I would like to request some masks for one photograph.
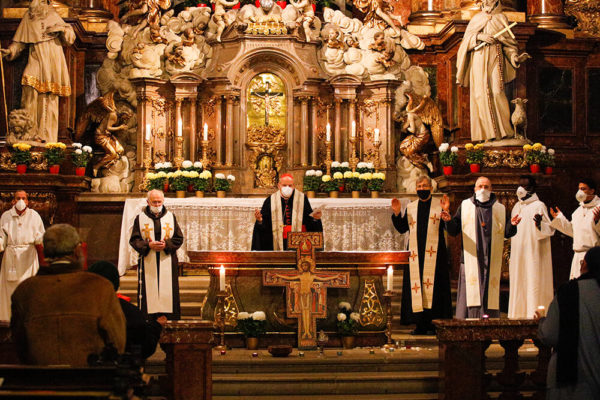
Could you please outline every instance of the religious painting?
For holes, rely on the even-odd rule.
[[[277,75],[270,73],[261,73],[252,79],[248,87],[247,94],[247,125],[249,129],[252,127],[269,127],[275,130],[285,131],[286,123],[287,101],[284,84],[282,80]]]

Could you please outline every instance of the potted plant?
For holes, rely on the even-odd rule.
[[[373,163],[369,162],[360,162],[357,164],[356,171],[359,172],[360,174],[367,173],[372,173],[374,172]]]
[[[344,186],[350,190],[352,194],[352,198],[360,198],[360,192],[365,182],[360,179],[360,175],[358,172],[346,171],[344,174]]]
[[[30,148],[31,150],[31,145],[24,143],[16,143],[12,145],[12,150],[11,161],[16,164],[16,169],[18,174],[23,174],[27,171],[27,167],[31,162],[31,155]]]
[[[166,194],[169,190],[169,183],[172,176],[172,163],[168,162],[161,163],[160,162],[155,164],[154,168],[157,173],[159,172],[163,172],[166,174],[171,174],[171,175],[167,177],[170,179],[166,179],[164,183],[164,187],[161,190]]]
[[[329,175],[326,174],[321,177],[322,186],[322,190],[330,195],[328,196],[332,198],[337,198],[339,193],[339,186],[338,182]],[[342,173],[337,172],[340,174]]]
[[[539,173],[541,169],[540,164],[542,161],[543,155],[542,154],[543,145],[540,143],[536,143],[532,145],[527,144],[522,147],[525,153],[525,159],[529,166],[531,173]]]
[[[466,155],[466,161],[470,166],[470,170],[472,173],[476,173],[480,172],[481,168],[481,164],[483,160],[484,156],[483,144],[479,144],[473,145],[472,143],[468,143],[465,145]]]
[[[439,155],[440,161],[443,167],[443,173],[447,176],[453,174],[453,168],[456,164],[458,159],[458,147],[454,146],[450,147],[448,143],[442,143],[439,148]]]
[[[236,178],[232,175],[228,175],[226,178],[223,173],[219,173],[215,175],[214,188],[217,193],[217,197],[222,198],[226,197],[226,192],[230,191],[232,185]]]
[[[314,170],[311,169],[306,171],[303,182],[303,190],[308,198],[314,198],[321,182],[321,177],[317,176],[317,171]]]
[[[89,146],[83,146],[79,143],[73,143],[74,150],[71,154],[71,159],[74,166],[76,167],[75,172],[77,176],[84,176],[86,169],[87,165],[92,157],[92,148]]]
[[[266,317],[264,311],[255,311],[254,313],[242,312],[238,313],[236,330],[240,331],[245,335],[247,349],[254,350],[258,348],[258,337],[266,332]]]
[[[60,165],[63,161],[65,157],[65,153],[66,145],[60,142],[50,142],[45,144],[46,149],[44,153],[44,157],[47,161],[49,168],[49,172],[52,174],[58,174],[60,169]]]
[[[210,183],[210,179],[212,176],[211,172],[207,170],[198,173],[197,171],[193,171],[192,174],[195,172],[198,175],[191,178],[191,182],[193,186],[196,193],[196,197],[204,197],[204,192],[208,191]]]
[[[368,182],[368,189],[370,190],[372,199],[373,198],[377,198],[379,197],[379,193],[383,190],[383,186],[385,181],[385,174],[380,172],[375,172],[377,173],[373,173],[371,178]]]
[[[358,333],[360,314],[351,311],[351,305],[347,302],[340,302],[338,307],[340,311],[337,315],[337,326],[338,332],[342,337],[343,348],[353,348],[355,344],[355,338]]]
[[[188,180],[184,173],[188,173],[190,172],[177,170],[177,171],[173,172],[169,180],[169,186],[172,190],[176,192],[177,198],[184,198],[188,185]]]
[[[555,150],[553,149],[548,149],[545,153],[543,159],[543,164],[545,171],[544,169],[545,174],[549,175],[553,173],[553,169],[555,165]]]

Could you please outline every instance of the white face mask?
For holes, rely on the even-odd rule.
[[[151,212],[154,214],[159,214],[162,210],[162,205],[160,206],[151,206],[149,207]]]
[[[294,190],[295,189],[289,186],[283,186],[280,190],[282,197],[287,198],[289,198],[292,194]]]
[[[521,200],[525,197],[526,197],[528,193],[526,189],[521,186],[519,186],[516,192],[517,197],[520,201]]]
[[[486,189],[481,189],[475,192],[476,196],[476,198],[479,202],[484,203],[488,201],[490,199],[491,191],[490,191]]]
[[[19,199],[16,203],[15,206],[18,211],[23,211],[27,206],[24,200],[23,199]]]
[[[580,189],[579,189],[575,196],[578,202],[580,202],[580,203],[585,201],[587,197],[586,193]]]

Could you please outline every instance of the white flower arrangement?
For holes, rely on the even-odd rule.
[[[327,182],[331,181],[331,176],[326,174],[321,177],[322,182]]]
[[[166,168],[172,168],[172,163],[170,162],[165,162],[164,164],[163,162],[163,167]]]
[[[350,319],[351,319],[358,322],[360,318],[360,314],[356,312],[352,312],[350,315]]]
[[[156,170],[165,168],[163,163],[158,162],[158,164],[157,162],[154,166],[154,170],[155,168]]]
[[[352,312],[350,303],[346,302],[340,302],[338,306],[340,311],[337,315],[337,328],[339,333],[343,336],[353,336],[358,333],[359,325],[358,321],[360,317],[358,313]]]
[[[357,164],[357,168],[359,169],[364,168],[368,168],[367,163],[365,162],[360,162]]]
[[[315,176],[319,177],[323,176],[323,172],[320,170],[316,170],[315,172]]]
[[[307,176],[314,176],[316,175],[316,171],[311,169],[312,170],[307,170],[305,174]]]
[[[79,148],[78,147],[75,151],[76,154],[81,154],[83,153],[81,149]]]
[[[333,168],[337,168],[340,167],[340,163],[338,161],[334,161],[331,163],[331,167]]]
[[[218,173],[215,175],[215,179],[226,179],[226,178],[225,174],[221,173]]]
[[[200,173],[200,178],[205,179],[210,179],[212,177],[212,173],[208,170],[205,170]]]
[[[249,337],[257,337],[262,334],[266,333],[266,316],[264,312],[260,311],[253,312],[255,313],[242,312],[238,313],[237,320],[237,324],[236,329],[243,332],[244,336]]]
[[[352,178],[352,171],[345,171],[343,174],[343,178],[348,179],[348,178]],[[335,178],[335,173],[334,176]]]
[[[81,149],[82,148],[82,144],[80,143],[74,143],[72,144],[73,148]]]
[[[227,180],[234,182],[236,178],[234,178],[236,177],[232,175],[228,175],[227,178]]]
[[[253,320],[262,321],[266,320],[266,316],[264,312],[262,311],[255,311],[252,315]]]
[[[237,316],[237,320],[244,320],[250,318],[251,315],[247,312],[239,312]]]
[[[193,163],[193,165],[195,168],[202,169],[203,165],[202,162],[198,161],[197,161]]]
[[[340,310],[351,310],[351,306],[349,302],[340,302],[338,306]]]
[[[333,175],[333,179],[337,179],[340,180],[344,178],[344,175],[340,172],[335,172]]]
[[[188,160],[184,160],[182,164],[182,168],[187,169],[193,167],[193,165],[192,161]]]
[[[341,322],[341,321],[345,321],[347,318],[346,314],[342,313],[338,313],[337,316],[337,320]]]
[[[450,150],[451,150],[452,153],[458,153],[459,150],[457,146],[452,146]]]
[[[450,147],[448,143],[442,143],[439,147],[439,151],[441,152],[445,152],[449,150],[449,146]]]
[[[374,169],[374,163],[372,162],[367,162],[366,165],[367,163],[367,168],[372,169]]]
[[[548,154],[552,156],[556,155],[555,154],[555,150],[551,148],[551,149],[548,150]]]
[[[349,162],[345,162],[347,161],[343,162],[339,165],[343,168],[349,168]]]

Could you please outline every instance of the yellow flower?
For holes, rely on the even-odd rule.
[[[361,175],[357,172],[352,172],[352,177],[355,178],[359,178],[360,176]]]
[[[543,145],[540,143],[536,143],[531,147],[536,151],[540,151],[542,149]]]
[[[474,147],[475,146],[471,143],[467,143],[465,146],[465,149],[468,150],[472,150]]]
[[[31,147],[31,145],[24,143],[17,143],[13,145],[13,149],[14,148],[20,151],[29,151]]]
[[[333,179],[343,179],[344,177],[344,175],[340,172],[335,172],[333,175]]]
[[[152,173],[150,172],[146,174],[146,178],[149,180],[157,179],[155,178],[157,177],[155,173]]]
[[[322,178],[322,182],[329,182],[331,180],[331,176],[329,175],[323,175]]]
[[[474,147],[475,150],[478,150],[483,149],[483,144],[476,144]]]
[[[524,150],[526,151],[530,151],[532,148],[532,146],[528,144],[525,144],[523,147]]]
[[[189,173],[189,177],[192,178],[197,178],[199,177],[199,173],[196,171],[192,171]]]

